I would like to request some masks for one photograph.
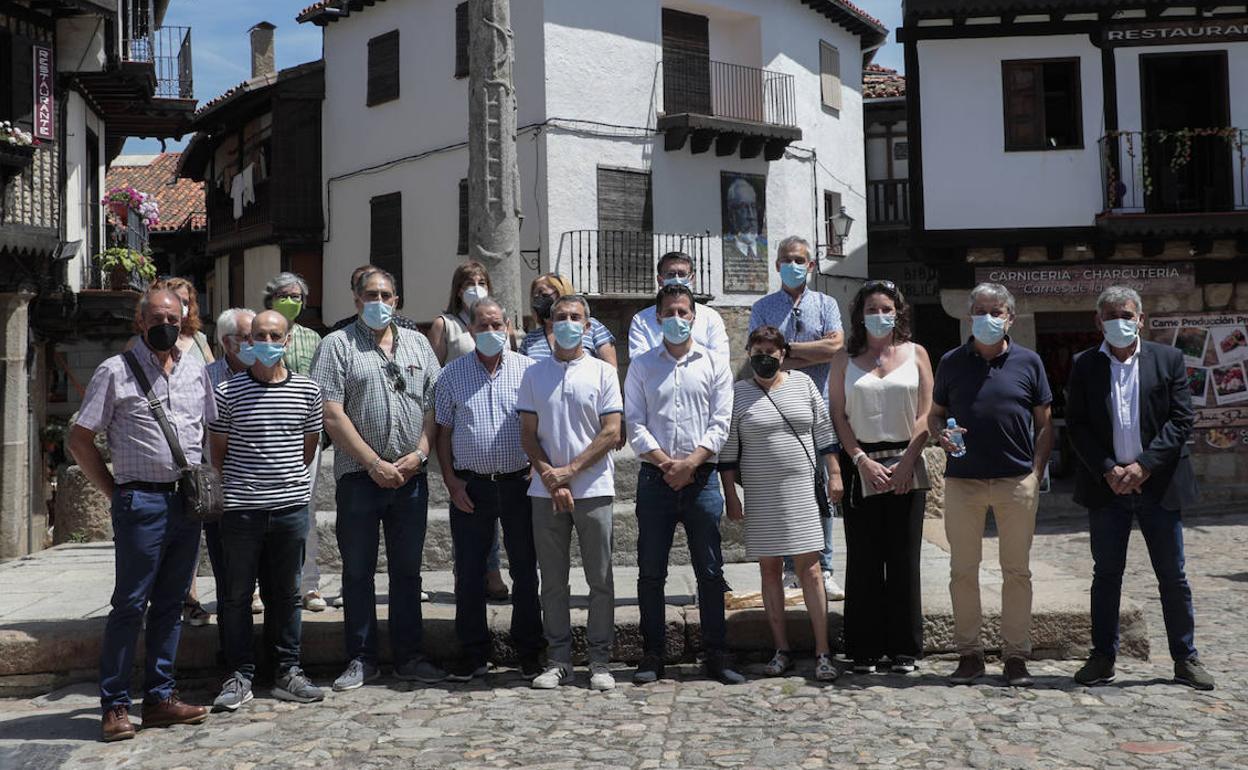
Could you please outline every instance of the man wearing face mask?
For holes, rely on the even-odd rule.
[[[177,483],[181,473],[167,440],[149,406],[149,398],[131,367],[138,367],[148,381],[152,398],[161,404],[189,463],[201,463],[205,424],[217,416],[210,383],[202,362],[176,349],[182,319],[180,298],[168,289],[150,289],[140,298],[135,323],[140,339],[131,352],[106,359],[93,374],[68,441],[68,450],[92,484],[112,500],[112,521],[116,559],[112,605],[101,645],[100,684],[103,741],[132,739],[136,732],[129,718],[129,688],[140,630],[145,629],[144,697],[142,712],[143,729],[204,722],[208,710],[181,702],[175,690],[174,667],[180,634],[182,602],[196,571],[200,533],[200,522],[185,515]],[[112,453],[111,471],[94,443],[95,435],[105,430]]]
[[[319,442],[324,417],[320,389],[311,379],[288,369],[284,362],[291,339],[289,322],[278,312],[270,309],[253,318],[249,340],[256,361],[246,370],[216,387],[217,419],[210,423],[211,458],[223,478],[226,510],[220,524],[224,553],[226,584],[220,614],[226,640],[226,662],[229,673],[213,708],[232,712],[252,699],[252,683],[255,673],[251,603],[252,589],[261,573],[266,628],[270,630],[278,677],[271,693],[278,699],[304,703],[322,700],[323,694],[300,669],[301,612],[299,583],[311,495],[310,465]]]
[[[1033,684],[1025,663],[1031,652],[1031,622],[1032,590],[1029,558],[1035,527],[1039,488],[1053,444],[1050,407],[1053,397],[1040,356],[1014,341],[1007,334],[1015,319],[1015,299],[1001,284],[983,283],[972,289],[968,301],[973,338],[943,356],[936,373],[929,427],[949,455],[947,462],[944,521],[951,559],[950,591],[954,615],[954,639],[961,659],[950,679],[953,684],[971,684],[985,673],[979,574],[986,514],[991,508],[999,535],[999,558],[1003,576],[1001,622],[1005,682],[1022,688]],[[965,443],[965,453],[957,457],[952,430],[946,427],[948,418],[954,418]]]
[[[365,264],[354,269],[350,275],[348,287],[353,296],[357,290],[357,286],[361,277],[366,273],[381,270],[372,264]],[[394,324],[401,328],[419,331],[419,325],[411,319],[395,311],[392,318]],[[358,313],[339,320],[328,331],[335,332],[346,328],[358,320]]]
[[[529,485],[529,462],[520,441],[520,422],[516,406],[523,375],[535,362],[508,349],[507,315],[496,299],[480,298],[472,306],[469,329],[475,342],[475,352],[455,359],[442,371],[437,390],[438,458],[451,498],[450,522],[454,536],[456,618],[455,623],[463,657],[449,672],[451,681],[467,681],[487,673],[491,639],[487,619],[486,565],[497,524],[501,521],[513,584],[511,638],[519,655],[521,673],[530,680],[541,673],[539,658],[542,644],[541,615]]]
[[[815,260],[807,241],[797,236],[791,236],[782,240],[777,248],[775,266],[781,277],[782,286],[779,291],[766,295],[753,305],[749,325],[749,332],[765,326],[774,326],[783,333],[790,346],[790,352],[782,363],[785,370],[798,369],[810,377],[826,401],[830,363],[844,345],[842,321],[838,303],[831,297],[806,286],[815,268]],[[829,518],[822,520],[825,542],[819,559],[828,600],[844,599],[844,591],[833,578],[833,521]],[[798,586],[791,559],[785,559],[785,586]]]
[[[441,368],[424,334],[397,327],[393,320],[398,297],[393,276],[379,269],[360,276],[355,295],[358,321],[324,338],[312,363],[312,376],[323,392],[326,430],[336,446],[334,469],[336,479],[337,537],[343,564],[344,630],[348,667],[334,683],[335,691],[355,689],[379,677],[375,579],[380,526],[385,528],[389,581],[389,627],[397,679],[434,683],[445,679],[445,673],[426,658],[423,648],[420,569],[427,521],[428,491],[426,468],[433,431],[434,390]]]
[[[636,513],[638,521],[638,591],[644,653],[633,679],[638,685],[656,681],[664,674],[665,628],[665,583],[673,535],[678,524],[684,525],[697,584],[708,675],[728,685],[746,681],[728,661],[724,613],[723,562],[718,528],[724,507],[716,468],[718,452],[726,440],[732,415],[732,375],[725,360],[715,356],[692,337],[697,315],[708,308],[697,308],[691,290],[681,283],[661,287],[655,300],[662,326],[663,344],[632,360],[625,382],[625,413],[630,441],[642,464],[639,471]]]
[[[728,367],[730,356],[730,343],[721,315],[708,305],[697,306],[691,332],[692,339]],[[630,359],[635,360],[647,352],[663,345],[665,338],[657,306],[649,306],[635,314],[630,324],[628,339]],[[693,290],[693,259],[683,252],[675,251],[662,255],[657,266],[657,284],[660,289],[666,286],[677,285]]]
[[[1074,679],[1087,687],[1113,681],[1119,638],[1119,610],[1122,581],[1133,518],[1138,520],[1158,582],[1164,623],[1176,682],[1201,690],[1213,690],[1215,681],[1200,661],[1194,642],[1194,612],[1190,587],[1185,574],[1181,507],[1196,501],[1198,492],[1187,444],[1195,419],[1183,356],[1179,349],[1139,339],[1144,310],[1138,292],[1125,286],[1105,288],[1096,302],[1104,343],[1077,355],[1068,386],[1067,425],[1077,458],[1075,501],[1088,508],[1093,570],[1091,592],[1092,654]]]

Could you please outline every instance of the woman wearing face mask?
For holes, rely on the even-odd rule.
[[[535,278],[530,287],[531,308],[534,328],[526,334],[519,347],[519,352],[536,360],[552,357],[555,344],[550,311],[555,300],[562,296],[576,294],[569,279],[555,273],[548,273]],[[613,334],[596,319],[591,317],[590,326],[583,336],[583,347],[586,352],[614,366],[618,366]]]
[[[812,625],[816,655],[815,678],[830,682],[839,674],[831,659],[827,629],[827,608],[819,558],[824,542],[820,511],[815,489],[817,464],[824,469],[829,500],[837,502],[843,490],[835,458],[836,437],[822,397],[811,378],[799,370],[780,371],[789,346],[783,334],[773,326],[762,326],[750,334],[747,346],[753,378],[735,382],[733,412],[728,438],[718,458],[728,518],[745,521],[747,558],[759,560],[764,607],[777,651],[764,669],[768,676],[779,676],[793,668],[793,656],[787,636],[782,578],[784,556],[793,558]],[[736,485],[739,477],[745,491],[745,506],[738,496]]]
[[[439,361],[443,366],[460,357],[475,350],[474,339],[468,328],[471,323],[471,307],[476,302],[491,295],[492,285],[488,272],[480,262],[470,261],[458,266],[453,273],[449,300],[445,311],[433,320],[428,335],[430,342]]]
[[[833,360],[829,384],[829,403],[842,448],[840,460],[846,479],[845,529],[847,548],[845,623],[846,654],[853,660],[854,673],[873,673],[881,659],[888,656],[893,673],[911,673],[923,651],[919,560],[927,474],[922,453],[929,435],[927,420],[932,400],[933,374],[925,348],[911,342],[911,310],[900,291],[890,281],[868,281],[853,300],[848,346]]]

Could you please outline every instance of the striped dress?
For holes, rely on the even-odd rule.
[[[722,465],[736,460],[744,489],[745,532],[747,558],[788,556],[819,551],[824,547],[822,524],[814,491],[814,470],[811,461],[822,462],[821,454],[833,450],[836,440],[825,402],[811,378],[802,371],[789,371],[782,383],[768,392],[771,402],[752,377],[735,383],[733,413],[728,439],[719,457]],[[777,407],[792,426],[786,424]]]

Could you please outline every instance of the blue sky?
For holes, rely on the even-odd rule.
[[[319,28],[309,24],[297,24],[293,17],[313,0],[172,0],[165,21],[167,25],[192,27],[195,96],[203,103],[249,77],[250,71],[248,29],[260,21],[268,21],[276,25],[276,43],[277,67],[283,68],[319,58],[321,54],[321,33]],[[902,70],[902,50],[893,41],[893,32],[901,22],[901,0],[857,0],[856,5],[878,18],[890,29],[889,43],[876,55],[875,62]],[[161,149],[159,140],[130,139],[124,148],[127,154],[157,153]],[[185,142],[167,142],[168,149],[179,149]],[[606,0],[583,0],[587,2],[602,2]]]

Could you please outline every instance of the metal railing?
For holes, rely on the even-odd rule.
[[[653,296],[656,291],[656,269],[658,258],[671,251],[682,251],[693,259],[693,290],[697,295],[711,294],[711,233],[684,234],[615,230],[575,230],[561,234],[553,270],[569,277],[578,291],[588,295],[612,295]]]
[[[796,126],[795,80],[792,75],[685,55],[666,55],[662,63],[665,115],[689,113],[771,125]]]
[[[1248,209],[1248,130],[1230,127],[1179,130],[1117,131],[1103,136],[1099,141],[1103,206],[1104,213],[1133,214],[1211,213]]]
[[[868,224],[872,226],[896,226],[907,225],[910,220],[910,188],[908,179],[867,181],[867,206]]]
[[[157,83],[155,97],[168,99],[193,99],[193,79],[191,33],[191,27],[173,26],[157,27],[149,0],[121,0],[120,12],[122,21],[121,57],[123,61],[154,65]]]

